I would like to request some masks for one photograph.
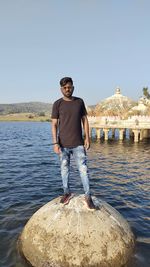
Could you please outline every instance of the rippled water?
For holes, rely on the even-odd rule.
[[[34,212],[40,207],[49,201],[62,193],[62,188],[60,175],[59,162],[50,145],[52,141],[50,127],[50,123],[12,122],[0,122],[0,179],[1,183],[0,188],[0,267],[27,267],[26,263],[22,261],[17,252],[16,246],[18,237],[27,221]],[[100,142],[93,142],[88,153],[88,164],[89,168],[92,194],[105,200],[119,211],[129,222],[138,241],[136,245],[135,253],[131,262],[127,267],[146,267],[150,266],[150,187],[150,141],[143,142],[136,144],[127,140],[123,142],[116,141]],[[72,192],[83,193],[81,182],[74,163],[72,160],[71,179]]]

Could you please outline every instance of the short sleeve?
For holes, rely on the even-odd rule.
[[[58,106],[56,101],[53,105],[52,109],[52,113],[51,118],[54,119],[58,119],[59,117],[59,111]]]

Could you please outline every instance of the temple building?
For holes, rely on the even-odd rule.
[[[123,115],[131,109],[136,104],[134,101],[127,97],[121,94],[121,91],[119,87],[117,87],[114,95],[103,100],[99,102],[96,106],[94,111],[96,116],[110,116]]]

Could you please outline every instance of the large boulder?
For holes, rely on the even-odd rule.
[[[93,201],[100,210],[89,210],[85,204],[84,198],[83,194],[72,198],[67,206],[60,203],[60,197],[57,198],[48,203],[41,208],[33,215],[25,226],[20,237],[20,250],[28,261],[35,267],[76,267],[80,266],[93,267],[99,266],[104,267],[119,267],[125,264],[131,256],[134,246],[134,236],[127,221],[113,208],[105,202],[93,196]]]

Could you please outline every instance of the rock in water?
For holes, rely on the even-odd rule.
[[[19,242],[21,251],[27,260],[35,267],[76,267],[80,266],[93,267],[119,267],[125,264],[131,256],[134,246],[134,236],[129,225],[123,217],[113,208],[105,202],[92,196],[93,201],[99,208],[99,210],[89,210],[85,204],[83,195],[73,196],[68,205],[64,205],[60,203],[60,197],[57,198],[48,203],[41,208],[33,215],[25,226],[20,237],[20,242]]]

